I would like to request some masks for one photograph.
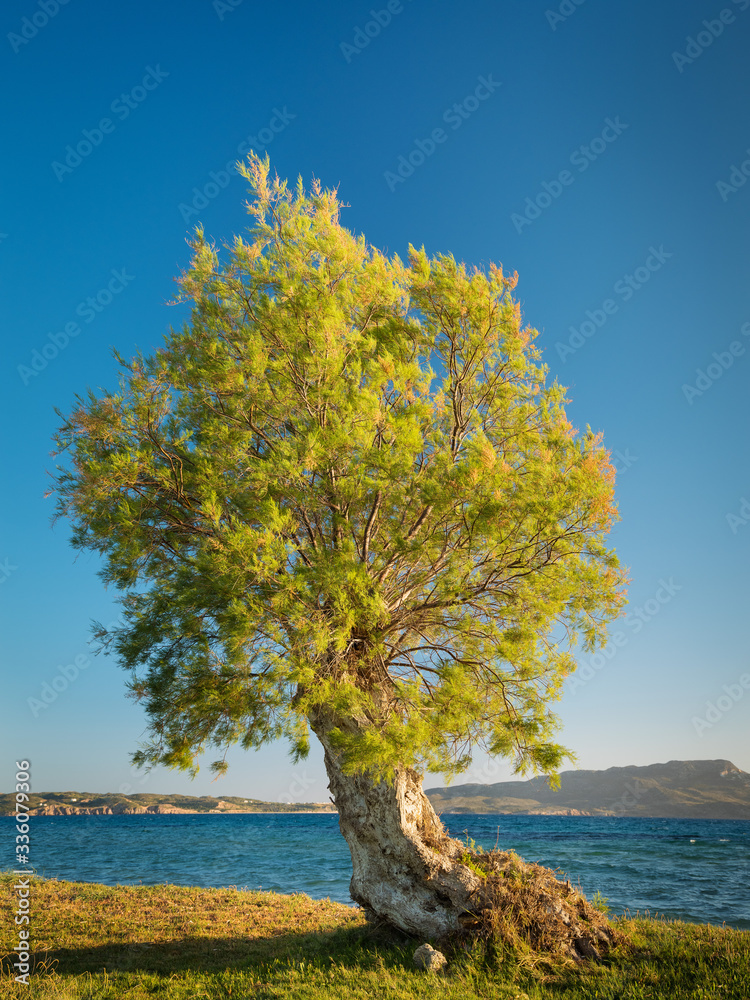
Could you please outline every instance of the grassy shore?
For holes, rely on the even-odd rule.
[[[178,1000],[242,998],[312,1000],[347,1000],[404,998],[514,1000],[621,998],[665,1000],[750,1000],[750,932],[655,919],[617,920],[617,926],[629,936],[630,945],[617,948],[605,963],[562,966],[536,962],[530,957],[462,952],[451,956],[447,972],[436,975],[414,969],[411,956],[419,942],[381,937],[366,926],[360,911],[331,901],[229,889],[201,889],[170,886],[109,886],[48,880],[32,880],[30,903],[33,972],[28,986],[14,982],[14,912],[18,904],[11,875],[0,875],[0,997],[36,1000],[102,1000],[112,998]]]

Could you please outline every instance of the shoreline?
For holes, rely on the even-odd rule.
[[[559,811],[522,812],[447,810],[435,810],[439,816],[475,817],[484,816],[495,816],[527,818],[606,819],[629,819],[650,820],[707,821],[750,823],[750,817],[722,816],[699,814],[676,815],[662,814],[629,814],[607,812]],[[231,816],[235,815],[338,815],[337,809],[279,810],[189,810],[170,807],[131,810],[94,808],[90,811],[86,809],[68,811],[68,807],[62,807],[67,811],[28,810],[29,818],[65,818],[79,816],[105,816],[144,815],[148,816],[181,815]],[[15,820],[14,813],[2,813],[0,819]]]
[[[96,808],[91,810],[83,809],[72,811],[38,811],[30,810],[28,814],[30,818],[69,818],[79,816],[89,817],[132,816],[202,815],[210,816],[265,815],[338,815],[338,811],[334,809],[306,810],[187,810],[166,807],[161,809],[115,810],[110,809],[106,811]],[[12,812],[0,818],[14,819]]]

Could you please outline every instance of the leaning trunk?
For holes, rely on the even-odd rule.
[[[353,870],[350,886],[351,898],[363,907],[368,917],[381,920],[421,939],[447,939],[459,934],[478,934],[504,940],[507,945],[577,958],[595,958],[623,937],[568,881],[562,883],[550,869],[526,863],[511,852],[470,853],[462,842],[449,837],[422,788],[422,777],[410,768],[397,768],[392,781],[371,773],[345,774],[328,737],[333,723],[319,715],[309,721],[323,746],[330,789],[338,811],[340,829],[350,848]]]
[[[441,939],[462,930],[462,921],[472,912],[474,895],[482,888],[483,879],[457,859],[465,850],[461,842],[449,837],[422,788],[422,777],[410,768],[398,768],[394,780],[388,781],[370,773],[350,775],[343,772],[327,737],[327,727],[318,719],[312,725],[324,748],[329,785],[338,812],[340,829],[350,849],[353,869],[350,890],[352,899],[364,908],[368,916],[378,918],[406,932],[422,938]]]

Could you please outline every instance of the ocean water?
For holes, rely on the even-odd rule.
[[[31,863],[38,874],[47,877],[108,884],[172,884],[271,890],[351,903],[348,889],[352,863],[335,814],[253,814],[249,815],[167,815],[31,817]],[[750,929],[750,821],[581,817],[443,814],[442,819],[453,836],[472,839],[485,849],[513,849],[526,860],[558,870],[589,897],[601,891],[614,913],[641,913]],[[14,865],[14,820],[0,817],[5,868]]]

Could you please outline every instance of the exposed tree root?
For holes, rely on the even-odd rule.
[[[460,860],[483,878],[483,887],[475,893],[476,909],[460,918],[463,935],[496,942],[517,952],[531,951],[559,958],[599,960],[611,948],[626,941],[625,936],[614,928],[610,921],[567,881],[561,881],[551,869],[525,862],[513,852],[494,851],[476,853],[467,851]]]

